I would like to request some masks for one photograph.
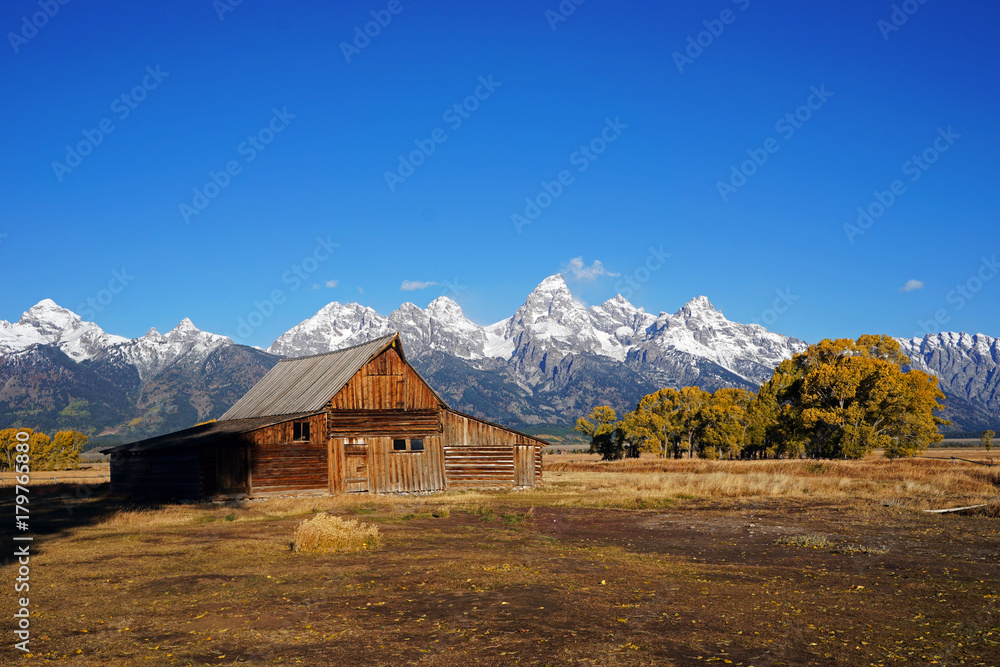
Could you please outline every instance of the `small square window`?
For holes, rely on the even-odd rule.
[[[411,439],[410,444],[410,451],[424,451],[424,444],[423,439]]]
[[[393,439],[393,451],[404,451],[407,449],[406,444],[406,439]]]
[[[309,426],[310,426],[309,422],[293,422],[293,441],[310,441]]]

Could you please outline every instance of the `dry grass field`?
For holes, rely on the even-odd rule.
[[[51,483],[44,473],[32,484],[31,657],[18,656],[9,631],[0,652],[0,664],[151,665],[755,665],[1000,665],[998,491],[1000,468],[952,460],[950,449],[943,460],[789,461],[740,462],[654,459],[602,463],[587,455],[546,456],[545,486],[527,491],[467,491],[408,496],[287,497],[243,502],[143,506],[107,496],[105,484]],[[377,546],[349,551],[294,551],[298,527],[323,511],[379,530]],[[0,613],[12,618],[15,565],[7,560]],[[922,510],[986,503],[986,507],[960,513],[930,514]],[[13,521],[12,490],[5,486],[1,510]]]

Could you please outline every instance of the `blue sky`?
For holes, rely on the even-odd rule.
[[[40,299],[51,298],[120,335],[136,336],[190,317],[201,329],[236,336],[239,321],[259,311],[246,342],[262,346],[330,301],[357,301],[386,314],[406,300],[422,306],[445,292],[457,300],[472,320],[486,324],[510,315],[540,280],[562,270],[577,298],[595,304],[620,292],[650,312],[671,311],[703,293],[732,320],[753,321],[809,341],[871,332],[907,336],[923,331],[960,330],[999,335],[997,159],[1000,149],[997,32],[1000,10],[995,3],[907,2],[875,2],[807,3],[716,0],[684,3],[540,2],[241,2],[198,0],[99,3],[13,0],[0,9],[4,160],[0,164],[0,319],[14,320]]]

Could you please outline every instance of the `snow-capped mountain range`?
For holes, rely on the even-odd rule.
[[[596,404],[610,404],[620,410],[630,410],[641,396],[660,387],[697,384],[709,390],[724,386],[754,388],[769,377],[777,363],[806,348],[805,342],[769,331],[760,325],[731,322],[703,296],[696,297],[674,312],[648,313],[619,296],[588,308],[575,299],[560,274],[543,279],[511,317],[484,327],[469,320],[455,301],[442,295],[424,309],[407,302],[386,317],[358,303],[332,303],[280,336],[266,351],[239,345],[227,337],[200,331],[187,318],[165,335],[153,329],[135,340],[112,335],[47,298],[31,308],[15,323],[0,321],[0,427],[44,412],[37,426],[88,426],[97,432],[137,437],[178,428],[219,415],[282,357],[322,353],[400,331],[408,357],[442,396],[458,409],[520,427],[547,423],[568,425]],[[989,336],[945,333],[901,342],[916,367],[938,374],[945,390],[960,401],[967,419],[987,421],[1000,413],[1000,342]],[[23,377],[29,368],[45,387],[41,394]],[[45,406],[32,405],[44,393]]]
[[[395,331],[401,331],[408,355],[417,359],[434,350],[468,361],[495,359],[516,364],[537,354],[559,357],[586,354],[599,356],[668,377],[680,366],[695,368],[707,361],[755,386],[769,377],[776,364],[807,346],[804,342],[767,331],[762,325],[732,323],[703,296],[694,298],[675,313],[654,315],[634,306],[621,295],[588,309],[574,298],[561,275],[554,275],[541,282],[510,318],[483,327],[468,320],[457,303],[445,296],[437,298],[424,310],[408,302],[386,317],[357,304],[331,303],[278,338],[267,351],[284,357],[324,352],[365,341]]]

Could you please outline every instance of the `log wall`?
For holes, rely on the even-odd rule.
[[[251,470],[252,490],[254,494],[262,493],[312,491],[327,491],[329,486],[326,445],[292,444],[284,445],[261,445],[253,448],[251,459]]]
[[[326,492],[330,489],[326,436],[326,414],[319,414],[300,420],[293,420],[247,433],[241,436],[241,440],[249,445],[250,454],[249,458],[250,490],[252,494],[287,492],[318,491]],[[310,441],[293,441],[294,421],[308,421],[310,425]]]
[[[330,437],[381,436],[390,436],[404,434],[416,436],[425,435],[439,435],[442,429],[440,411],[436,409],[416,409],[412,410],[341,410],[328,412],[327,431]]]
[[[443,410],[445,469],[447,487],[501,486],[533,486],[541,483],[541,453],[543,442],[521,433],[466,415],[449,410]]]

